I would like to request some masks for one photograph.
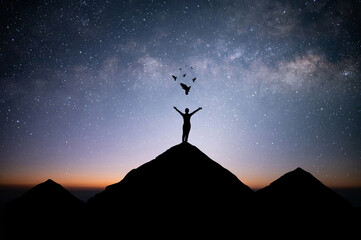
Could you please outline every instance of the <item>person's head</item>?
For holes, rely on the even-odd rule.
[[[189,113],[189,109],[187,107],[185,110],[185,113]]]

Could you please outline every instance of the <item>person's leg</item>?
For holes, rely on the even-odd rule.
[[[189,137],[190,128],[187,128],[185,132],[185,137],[184,141],[187,142],[188,142],[188,135]]]

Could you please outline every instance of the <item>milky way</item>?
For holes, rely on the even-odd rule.
[[[264,186],[282,174],[297,167],[301,167],[311,172],[325,183],[334,186],[361,186],[361,1],[125,1],[56,1],[10,1],[1,5],[0,78],[0,181],[4,183],[38,182],[49,177],[66,184],[109,184],[119,180],[131,169],[155,157],[181,140],[182,120],[172,107],[194,110],[203,107],[193,118],[189,141],[252,187]],[[196,79],[188,96],[173,79],[172,74],[179,74],[179,67],[192,66]]]

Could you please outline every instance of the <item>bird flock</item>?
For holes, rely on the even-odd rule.
[[[180,82],[180,85],[185,92],[186,95],[188,95],[191,88],[191,85],[188,84],[188,85],[184,83],[185,80],[191,82],[189,83],[194,83],[196,80],[198,78],[193,75],[194,71],[193,67],[188,67],[190,66],[185,65],[185,67],[181,68],[183,67],[179,68],[179,70],[180,72],[178,76],[174,75],[171,75],[175,82],[176,81],[178,80],[183,82]]]

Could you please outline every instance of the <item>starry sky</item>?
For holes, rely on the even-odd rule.
[[[0,184],[36,184],[50,178],[65,186],[104,186],[120,181],[129,171],[154,158],[169,148],[181,142],[183,120],[173,106],[183,111],[187,107],[192,111],[200,107],[204,108],[193,116],[189,142],[236,175],[243,182],[253,188],[264,187],[286,172],[300,167],[310,172],[325,184],[332,187],[361,187],[361,1],[321,0],[205,1],[104,1],[86,0],[80,1],[40,0],[36,1],[1,1],[0,18]],[[185,95],[179,84],[179,79],[192,85],[189,95]],[[189,80],[188,75],[198,77],[194,84]],[[188,72],[186,79],[182,77],[183,70]],[[179,76],[177,81],[173,81],[172,75]]]

